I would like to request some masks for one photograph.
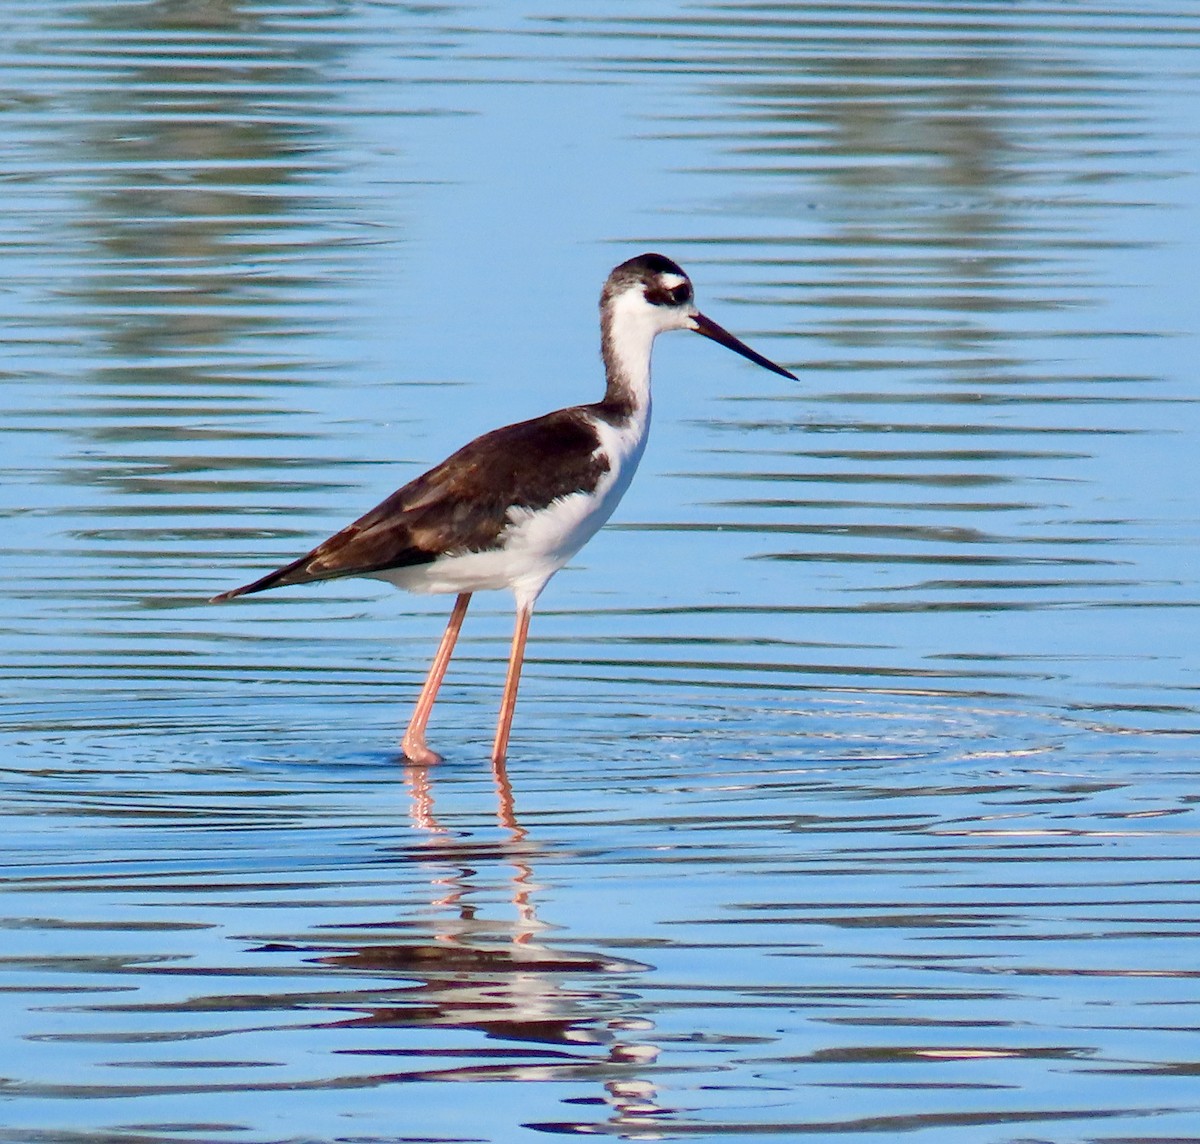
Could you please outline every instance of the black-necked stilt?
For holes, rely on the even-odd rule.
[[[548,581],[608,519],[629,484],[646,444],[651,408],[650,371],[652,343],[659,333],[687,329],[712,339],[765,368],[795,380],[794,375],[755,352],[695,308],[691,281],[676,262],[653,252],[626,261],[612,271],[600,295],[601,343],[608,387],[600,402],[565,409],[483,434],[297,560],[253,582],[214,597],[214,603],[276,587],[351,576],[375,577],[412,592],[458,594],[452,612],[401,745],[410,761],[425,764],[441,760],[425,743],[425,730],[473,592],[488,589],[510,588],[516,599],[517,617],[492,756],[498,766],[505,759],[532,607]]]

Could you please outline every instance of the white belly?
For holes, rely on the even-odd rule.
[[[442,555],[429,564],[380,571],[371,575],[404,590],[420,593],[459,593],[508,588],[513,591],[519,606],[532,604],[550,578],[605,524],[628,487],[644,450],[647,422],[616,428],[602,421],[595,425],[601,441],[599,448],[608,458],[610,466],[593,491],[572,493],[539,510],[516,508],[509,511],[509,524],[502,534],[497,549]]]

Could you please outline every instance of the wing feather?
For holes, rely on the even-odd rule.
[[[214,597],[214,603],[275,587],[359,575],[429,563],[444,553],[482,551],[499,545],[513,508],[537,510],[564,496],[590,489],[610,466],[590,417],[578,407],[497,429],[475,439],[442,462],[396,491],[374,508],[295,561],[251,583]]]

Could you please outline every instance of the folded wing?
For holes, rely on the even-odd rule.
[[[379,572],[428,563],[445,554],[486,550],[497,547],[515,509],[541,509],[563,496],[591,489],[610,466],[589,415],[578,407],[498,429],[473,440],[444,461],[390,495],[376,507],[298,559],[253,582],[213,597],[213,603],[277,587]]]

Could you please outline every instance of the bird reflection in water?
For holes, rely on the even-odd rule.
[[[669,1113],[656,1102],[654,1085],[639,1074],[656,1062],[658,1047],[638,1038],[654,1025],[637,1011],[641,998],[624,986],[631,975],[648,971],[650,966],[597,953],[552,948],[542,938],[553,927],[538,918],[535,864],[542,852],[519,823],[504,762],[493,765],[498,822],[507,837],[491,842],[442,825],[437,816],[432,768],[408,763],[403,774],[410,796],[410,821],[421,840],[393,855],[410,872],[424,870],[431,890],[429,916],[371,928],[371,938],[364,941],[361,927],[346,931],[341,942],[321,946],[319,963],[339,970],[403,979],[401,984],[364,991],[360,1015],[334,1024],[339,1029],[456,1029],[477,1031],[507,1045],[414,1046],[408,1037],[404,1045],[342,1050],[346,1054],[406,1061],[408,1067],[378,1076],[379,1083],[419,1080],[591,1080],[603,1085],[603,1094],[576,1098],[571,1104],[609,1106],[608,1128],[651,1122]],[[511,922],[483,916],[503,883],[515,913]],[[595,1120],[555,1124],[554,1129],[595,1130]],[[423,931],[423,939],[394,940],[397,931]],[[601,975],[621,975],[620,983],[600,982]],[[503,882],[488,871],[507,869]],[[603,1056],[585,1051],[602,1047]]]

